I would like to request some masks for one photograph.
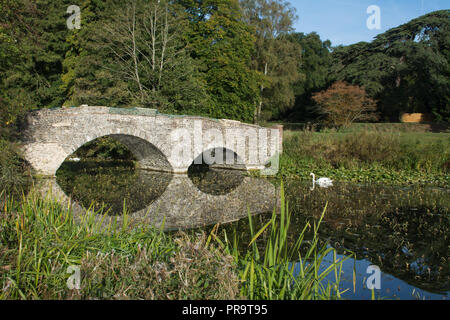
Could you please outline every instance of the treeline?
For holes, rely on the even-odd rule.
[[[332,56],[332,75],[339,80],[345,80],[354,84],[363,85],[369,95],[378,101],[378,109],[384,120],[396,121],[401,112],[417,112],[432,113],[437,120],[450,122],[450,10],[442,10],[425,15],[377,36],[371,43],[362,42],[353,45],[334,48]]]
[[[263,120],[314,121],[321,115],[312,96],[339,81],[364,87],[368,97],[376,101],[382,121],[397,121],[401,112],[432,112],[437,120],[449,122],[450,29],[449,10],[433,12],[382,34],[370,43],[361,42],[350,46],[333,47],[330,41],[324,41],[315,33],[306,34],[294,32],[293,25],[297,18],[295,10],[290,3],[282,0],[125,0],[79,0],[81,28],[70,29],[74,12],[66,12],[72,0],[2,0],[0,23],[0,121],[3,134],[26,111],[34,108],[69,107],[83,104],[122,107],[147,107],[174,114],[193,114],[255,122]]]

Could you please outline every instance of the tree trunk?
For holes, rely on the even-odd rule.
[[[256,111],[256,124],[258,124],[260,120],[261,116],[261,113],[263,101],[263,95],[264,87],[262,84],[260,88],[260,92],[261,98],[259,104]],[[264,75],[267,76],[268,70],[268,63],[265,63],[264,70]]]
[[[136,6],[135,2],[133,2],[132,23],[132,28],[131,33],[133,45],[133,54],[134,70],[137,83],[140,91],[141,97],[141,103],[145,102],[144,101],[144,94],[142,85],[140,81],[138,66],[138,63],[136,49],[136,36],[135,32],[136,28]]]

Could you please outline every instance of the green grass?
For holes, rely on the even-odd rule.
[[[348,128],[342,130],[345,132],[375,131],[380,132],[393,132],[414,133],[418,133],[443,132],[449,133],[450,129],[449,125],[444,123],[439,124],[415,123],[354,123]]]
[[[19,155],[19,146],[0,137],[0,184],[4,190],[11,194],[20,195],[23,189],[27,190],[31,182],[31,176],[30,169],[25,162]]]
[[[146,226],[134,227],[126,223],[120,225],[112,223],[106,229],[93,219],[98,213],[90,211],[81,223],[76,223],[70,211],[55,202],[31,196],[20,203],[9,199],[4,203],[0,216],[0,299],[216,299],[235,298],[238,292],[236,277],[234,273],[231,259],[213,246],[205,247],[205,236],[189,237],[182,233],[172,236]],[[66,270],[70,265],[80,266],[82,278],[80,290],[69,290],[66,283],[70,275]]]
[[[334,299],[340,297],[339,284],[341,261],[337,261],[322,272],[318,272],[324,256],[334,249],[319,247],[317,236],[310,242],[303,242],[304,231],[312,226],[306,225],[295,245],[288,248],[287,235],[291,218],[283,193],[279,215],[274,211],[272,218],[262,230],[250,232],[253,238],[244,252],[235,238],[219,237],[212,231],[208,237],[202,232],[191,232],[165,233],[147,226],[134,226],[131,219],[123,219],[123,224],[113,223],[105,226],[95,217],[103,213],[89,211],[81,222],[75,222],[70,210],[51,200],[32,195],[17,202],[3,194],[3,202],[0,213],[0,299],[236,299],[240,298],[259,299]],[[80,290],[71,290],[66,286],[69,278],[68,266],[80,266],[81,279]],[[336,282],[324,284],[321,280],[331,272],[335,272]],[[294,277],[294,262],[300,262],[300,276]],[[313,226],[316,236],[318,224]]]
[[[320,176],[326,176],[338,181],[367,182],[379,182],[395,184],[426,183],[433,183],[446,186],[449,182],[450,148],[450,133],[428,133],[384,132],[360,130],[347,132],[335,131],[322,132],[300,131],[285,131],[282,154],[280,175],[284,177],[309,179],[309,173],[313,172]]]

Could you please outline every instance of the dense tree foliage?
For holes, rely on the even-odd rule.
[[[57,4],[53,1],[25,1],[5,0],[1,2],[0,31],[1,42],[0,47],[0,54],[1,60],[0,64],[1,80],[0,85],[2,118],[7,118],[6,122],[15,121],[17,117],[23,110],[27,110],[33,107],[54,107],[62,104],[64,97],[64,93],[61,89],[61,82],[62,62],[68,46],[65,40],[65,36],[60,31],[65,29],[64,11],[57,11],[58,6],[64,10],[61,2]]]
[[[434,114],[436,120],[449,121],[450,117],[450,36],[449,10],[438,11],[425,15],[377,36],[371,43],[362,42],[348,46],[332,47],[330,41],[324,41],[315,33],[295,33],[293,29],[296,13],[291,4],[283,0],[80,0],[77,4],[81,10],[81,29],[68,29],[66,22],[70,14],[66,9],[74,3],[68,0],[0,0],[0,136],[9,136],[22,114],[30,109],[79,105],[83,104],[128,107],[134,106],[156,108],[164,112],[180,114],[195,114],[246,121],[283,120],[302,122],[319,119],[313,95],[326,89],[337,80],[364,87],[369,97],[376,101],[381,120],[397,121],[402,112],[424,112]]]
[[[189,14],[190,28],[187,35],[193,58],[201,64],[203,77],[206,83],[208,92],[212,100],[211,104],[207,106],[207,114],[214,117],[223,118],[230,118],[250,122],[253,118],[254,106],[259,99],[258,88],[262,78],[258,73],[250,68],[251,54],[254,48],[254,37],[249,26],[243,22],[238,0],[180,0]]]
[[[293,42],[298,43],[301,48],[301,59],[298,67],[299,79],[293,86],[295,97],[295,105],[292,111],[287,112],[287,116],[300,121],[307,121],[312,120],[320,116],[316,111],[315,104],[312,98],[313,93],[325,89],[329,84],[329,74],[331,66],[331,42],[328,40],[322,41],[317,33],[313,32],[309,34],[299,33],[291,33],[287,38]]]
[[[422,112],[433,113],[437,120],[450,121],[450,10],[442,10],[425,15],[377,36],[373,42],[369,43],[362,42],[349,46],[336,48],[333,53],[333,78],[364,86],[371,97],[376,98],[379,102],[378,107],[385,120],[398,121],[399,115],[403,112]]]
[[[244,19],[254,29],[256,37],[255,46],[255,50],[252,56],[252,67],[264,75],[264,81],[260,86],[260,97],[254,112],[255,123],[262,119],[279,118],[283,112],[292,108],[294,104],[295,98],[293,87],[293,83],[299,79],[298,67],[301,57],[301,48],[297,43],[288,40],[287,35],[293,31],[293,24],[297,17],[294,9],[289,2],[279,0],[241,0],[240,2],[243,9]]]

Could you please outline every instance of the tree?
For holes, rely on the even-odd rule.
[[[258,87],[262,80],[261,75],[250,68],[250,59],[254,46],[255,39],[251,32],[251,28],[243,21],[241,11],[237,0],[181,0],[180,2],[189,14],[190,26],[187,37],[191,51],[191,55],[202,67],[201,71],[203,79],[207,86],[207,91],[212,100],[207,113],[210,116],[218,118],[229,118],[248,122],[252,121],[254,107],[259,99]]]
[[[166,112],[178,112],[195,111],[199,114],[205,106],[207,98],[204,86],[199,79],[197,68],[187,49],[187,44],[184,38],[184,31],[187,27],[188,21],[183,10],[178,6],[166,0],[130,0],[116,6],[111,17],[106,21],[102,21],[102,26],[96,34],[96,39],[99,47],[108,51],[111,57],[103,66],[104,76],[112,76],[117,79],[117,83],[125,82],[125,88],[124,95],[131,105],[146,107],[153,107]]]
[[[344,80],[350,83],[364,86],[371,97],[379,101],[379,109],[386,120],[397,121],[401,112],[424,112],[433,113],[438,120],[450,121],[450,94],[448,88],[450,84],[450,41],[448,36],[450,32],[450,10],[442,10],[427,14],[377,36],[373,42],[369,43],[362,42],[349,46],[336,48],[333,52],[333,77],[337,80]]]
[[[61,104],[64,94],[60,88],[61,82],[60,76],[62,68],[62,61],[67,45],[65,41],[66,27],[63,13],[65,9],[63,2],[56,2],[48,0],[42,0],[37,2],[21,0],[3,0],[0,5],[1,12],[0,21],[0,37],[2,41],[0,48],[0,55],[1,59],[0,66],[1,77],[0,82],[0,97],[9,110],[10,121],[15,121],[21,113],[32,108],[41,107],[55,107]]]
[[[298,69],[298,65],[301,58],[301,48],[297,43],[289,41],[286,36],[293,30],[293,24],[297,17],[294,9],[289,2],[282,0],[241,0],[240,3],[242,8],[245,21],[254,28],[256,38],[255,47],[255,51],[252,57],[252,64],[253,68],[261,73],[265,76],[265,82],[261,83],[260,88],[260,99],[255,107],[254,116],[254,121],[257,122],[261,119],[263,111],[265,114],[265,118],[277,118],[284,112],[293,107],[295,101],[295,97],[292,86],[299,78]]]
[[[378,115],[375,113],[376,109],[376,105],[375,101],[367,97],[365,90],[361,87],[338,81],[325,91],[322,91],[313,95],[313,99],[319,106],[320,113],[324,115],[327,124],[337,127],[348,127],[355,121],[374,121],[378,119]]]
[[[82,14],[81,29],[73,29],[69,31],[66,37],[66,41],[69,45],[64,57],[63,65],[63,69],[61,77],[62,83],[61,87],[65,94],[64,106],[74,106],[83,104],[98,105],[109,105],[114,106],[118,104],[114,99],[113,95],[106,93],[107,88],[114,87],[114,82],[110,81],[107,85],[102,81],[98,81],[98,74],[105,62],[108,61],[108,56],[104,50],[99,50],[99,46],[95,42],[93,35],[100,29],[101,21],[103,21],[112,15],[111,8],[111,0],[83,0],[78,2]]]
[[[331,42],[328,40],[322,41],[317,33],[313,32],[309,34],[299,33],[291,33],[287,38],[291,41],[299,44],[301,48],[301,60],[298,68],[298,72],[300,76],[299,80],[293,86],[295,97],[295,106],[289,113],[288,118],[303,121],[312,119],[318,116],[314,111],[313,107],[315,104],[312,98],[312,94],[328,87],[330,81],[331,55]]]

